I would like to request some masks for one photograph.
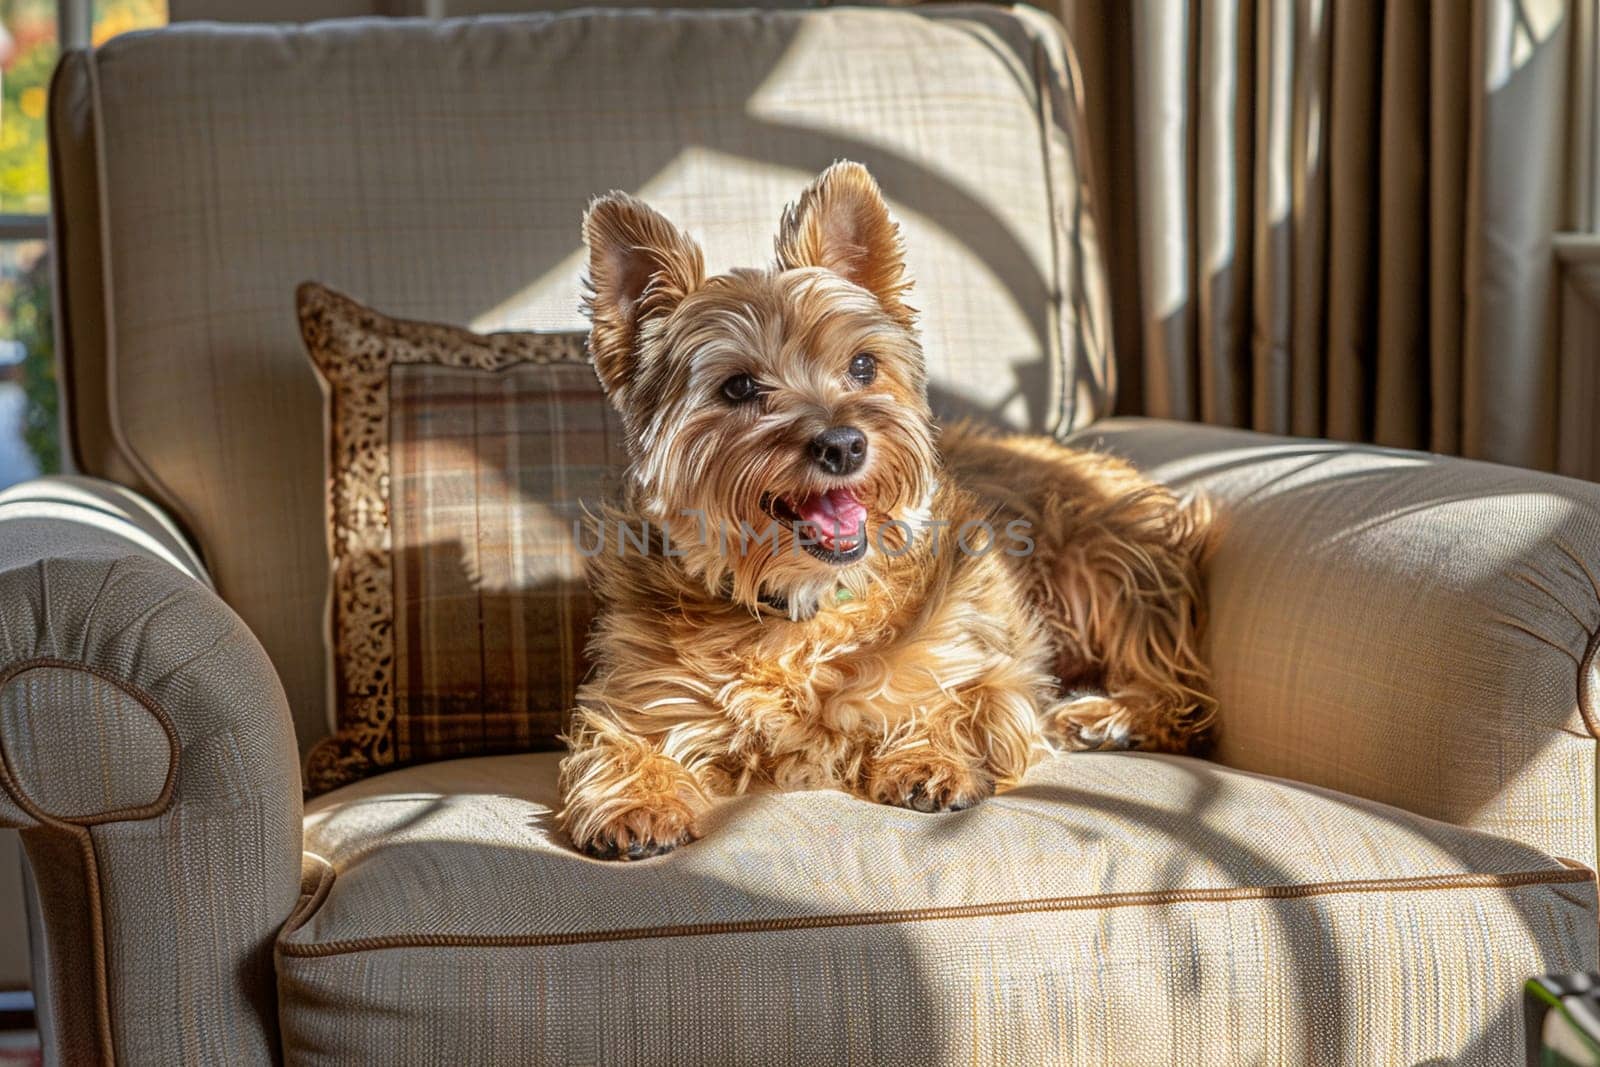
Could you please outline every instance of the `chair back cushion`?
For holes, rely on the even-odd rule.
[[[329,711],[321,396],[296,332],[295,284],[314,277],[396,315],[487,330],[579,331],[580,216],[593,195],[616,188],[641,195],[703,241],[709,270],[768,263],[780,211],[820,169],[839,157],[865,162],[882,184],[905,231],[937,409],[1057,434],[1088,422],[1109,404],[1100,270],[1083,185],[1074,92],[1058,26],[1030,9],[952,5],[915,9],[598,12],[459,20],[353,20],[292,27],[189,25],[117,38],[91,55],[69,54],[53,91],[63,363],[75,458],[83,470],[130,483],[170,508],[201,547],[221,592],[257,634],[280,670],[305,746],[327,731]]]

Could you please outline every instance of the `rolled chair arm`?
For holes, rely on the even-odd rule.
[[[86,479],[48,477],[0,493],[0,824],[20,829],[37,888],[44,943],[35,970],[47,1045],[60,1063],[269,1063],[278,1055],[272,938],[296,902],[299,884],[301,792],[291,719],[280,683],[259,643],[212,589],[197,557],[156,507],[118,486]]]
[[[1205,645],[1221,707],[1217,759],[1229,765],[1317,784],[1534,844],[1550,853],[1595,865],[1595,734],[1600,725],[1600,677],[1596,664],[1600,614],[1600,486],[1541,473],[1434,455],[1140,419],[1116,419],[1080,431],[1070,443],[1115,452],[1178,488],[1204,490],[1217,504],[1221,529],[1205,572],[1210,612]]]

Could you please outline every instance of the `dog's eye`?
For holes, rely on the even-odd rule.
[[[722,395],[729,401],[736,404],[746,402],[753,399],[758,395],[759,387],[755,379],[750,374],[739,374],[726,379],[721,388]]]
[[[877,360],[871,355],[866,353],[856,354],[851,363],[849,369],[849,376],[862,385],[870,384],[876,378]]]

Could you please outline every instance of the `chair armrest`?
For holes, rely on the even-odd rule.
[[[218,1063],[272,1062],[278,1050],[272,940],[298,898],[301,796],[294,735],[283,691],[263,650],[247,628],[213,591],[198,558],[155,506],[116,486],[87,479],[48,477],[0,493],[0,825],[20,828],[37,888],[44,942],[35,972],[48,1043],[59,1062]]]
[[[1122,455],[1175,488],[1204,490],[1216,503],[1221,526],[1205,571],[1209,611],[1205,647],[1220,703],[1217,760],[1230,765],[1312,783],[1534,844],[1549,853],[1595,865],[1595,729],[1600,726],[1600,677],[1596,664],[1600,614],[1600,486],[1542,473],[1434,455],[1143,419],[1118,419],[1092,425],[1070,441]]]

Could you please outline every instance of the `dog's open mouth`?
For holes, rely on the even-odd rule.
[[[867,549],[867,508],[849,488],[838,487],[801,498],[772,497],[768,508],[774,516],[793,525],[801,547],[815,557],[831,564],[844,564],[863,558]]]

